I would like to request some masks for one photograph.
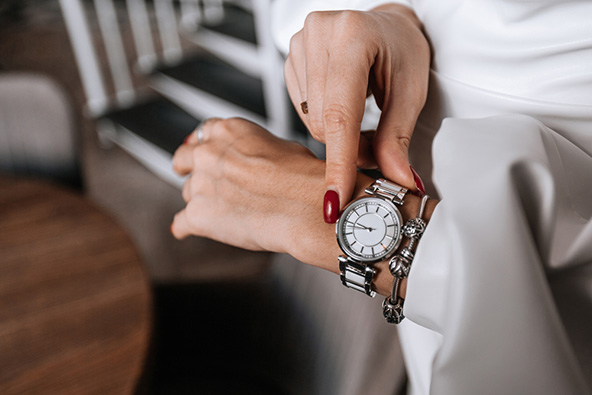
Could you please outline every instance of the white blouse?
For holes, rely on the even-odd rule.
[[[418,0],[398,2],[412,7],[424,25],[433,50],[433,59],[428,100],[416,128],[409,157],[421,175],[433,174],[427,191],[442,198],[419,246],[408,283],[404,322],[398,327],[413,394],[588,394],[592,379],[592,1],[526,0]],[[389,1],[300,1],[276,0],[273,23],[278,48],[287,51],[290,36],[302,27],[305,16],[312,10],[341,9],[369,9]]]

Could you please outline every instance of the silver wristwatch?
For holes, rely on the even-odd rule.
[[[349,204],[344,210],[336,224],[336,232],[338,244],[345,255],[338,258],[342,282],[345,286],[367,294],[373,298],[376,294],[371,283],[375,273],[372,264],[392,256],[401,243],[403,222],[402,217],[397,207],[403,204],[403,199],[408,190],[392,182],[382,179],[378,179],[369,187],[365,191],[369,196],[362,197]]]

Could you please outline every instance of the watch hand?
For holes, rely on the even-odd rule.
[[[358,224],[354,225],[354,228],[360,228],[358,229],[368,230],[370,232],[376,229],[372,228],[373,227],[368,227],[364,225],[357,223]]]

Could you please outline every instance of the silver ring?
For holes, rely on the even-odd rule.
[[[198,144],[200,145],[204,144],[206,141],[206,137],[203,129],[206,125],[207,123],[220,120],[221,119],[216,117],[213,117],[205,119],[203,121],[199,123],[195,130],[196,138],[197,136]]]
[[[198,142],[200,145],[204,143],[204,133],[202,128],[203,124],[202,122],[198,127],[196,131],[196,134]]]

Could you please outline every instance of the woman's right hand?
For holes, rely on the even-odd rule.
[[[290,52],[285,65],[285,78],[292,102],[314,138],[326,144],[327,165],[325,177],[325,189],[337,192],[337,203],[334,197],[327,208],[327,194],[325,198],[324,216],[327,222],[335,222],[339,212],[350,199],[354,188],[357,167],[378,166],[386,177],[415,190],[416,182],[409,166],[408,147],[417,118],[426,100],[429,74],[430,50],[419,21],[411,9],[397,4],[388,4],[367,12],[353,11],[312,12],[307,18],[303,29],[294,35],[290,44]],[[372,93],[382,111],[381,120],[372,140],[360,139],[360,129],[367,93]],[[300,104],[307,101],[308,113],[304,112]]]

